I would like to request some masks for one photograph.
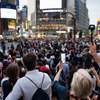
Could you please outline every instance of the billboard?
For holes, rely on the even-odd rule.
[[[2,8],[1,9],[1,18],[14,19],[16,19],[16,10],[14,9]]]
[[[15,5],[8,3],[0,2],[0,8],[7,8],[12,9],[16,9],[16,5]]]
[[[15,30],[15,20],[9,20],[8,23],[8,30]]]
[[[44,10],[47,9],[60,9],[65,8],[65,1],[67,0],[40,0],[40,7],[41,11],[43,8]]]

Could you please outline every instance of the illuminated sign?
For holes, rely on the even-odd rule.
[[[2,8],[1,9],[1,18],[16,19],[16,10],[14,9]]]
[[[65,4],[66,0],[40,0],[40,9],[60,9],[65,8],[66,4],[65,6],[66,2]]]
[[[8,30],[15,30],[15,20],[9,20],[8,23]]]

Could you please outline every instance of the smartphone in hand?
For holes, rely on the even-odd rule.
[[[62,63],[65,63],[66,61],[66,57],[65,53],[61,53],[61,59]]]

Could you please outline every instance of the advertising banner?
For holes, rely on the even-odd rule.
[[[40,9],[61,9],[62,7],[62,0],[40,0]]]
[[[11,31],[15,30],[15,20],[9,20],[8,23],[8,30],[13,30]]]

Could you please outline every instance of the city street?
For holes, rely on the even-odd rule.
[[[6,47],[6,55],[7,53],[7,48],[11,46],[11,44],[13,44],[15,48],[16,48],[16,47],[18,43],[14,42],[9,42],[5,41]],[[2,48],[0,43],[0,50],[2,53]]]
[[[100,100],[100,10],[100,0],[0,0],[0,85],[0,100],[42,100],[77,100]]]

